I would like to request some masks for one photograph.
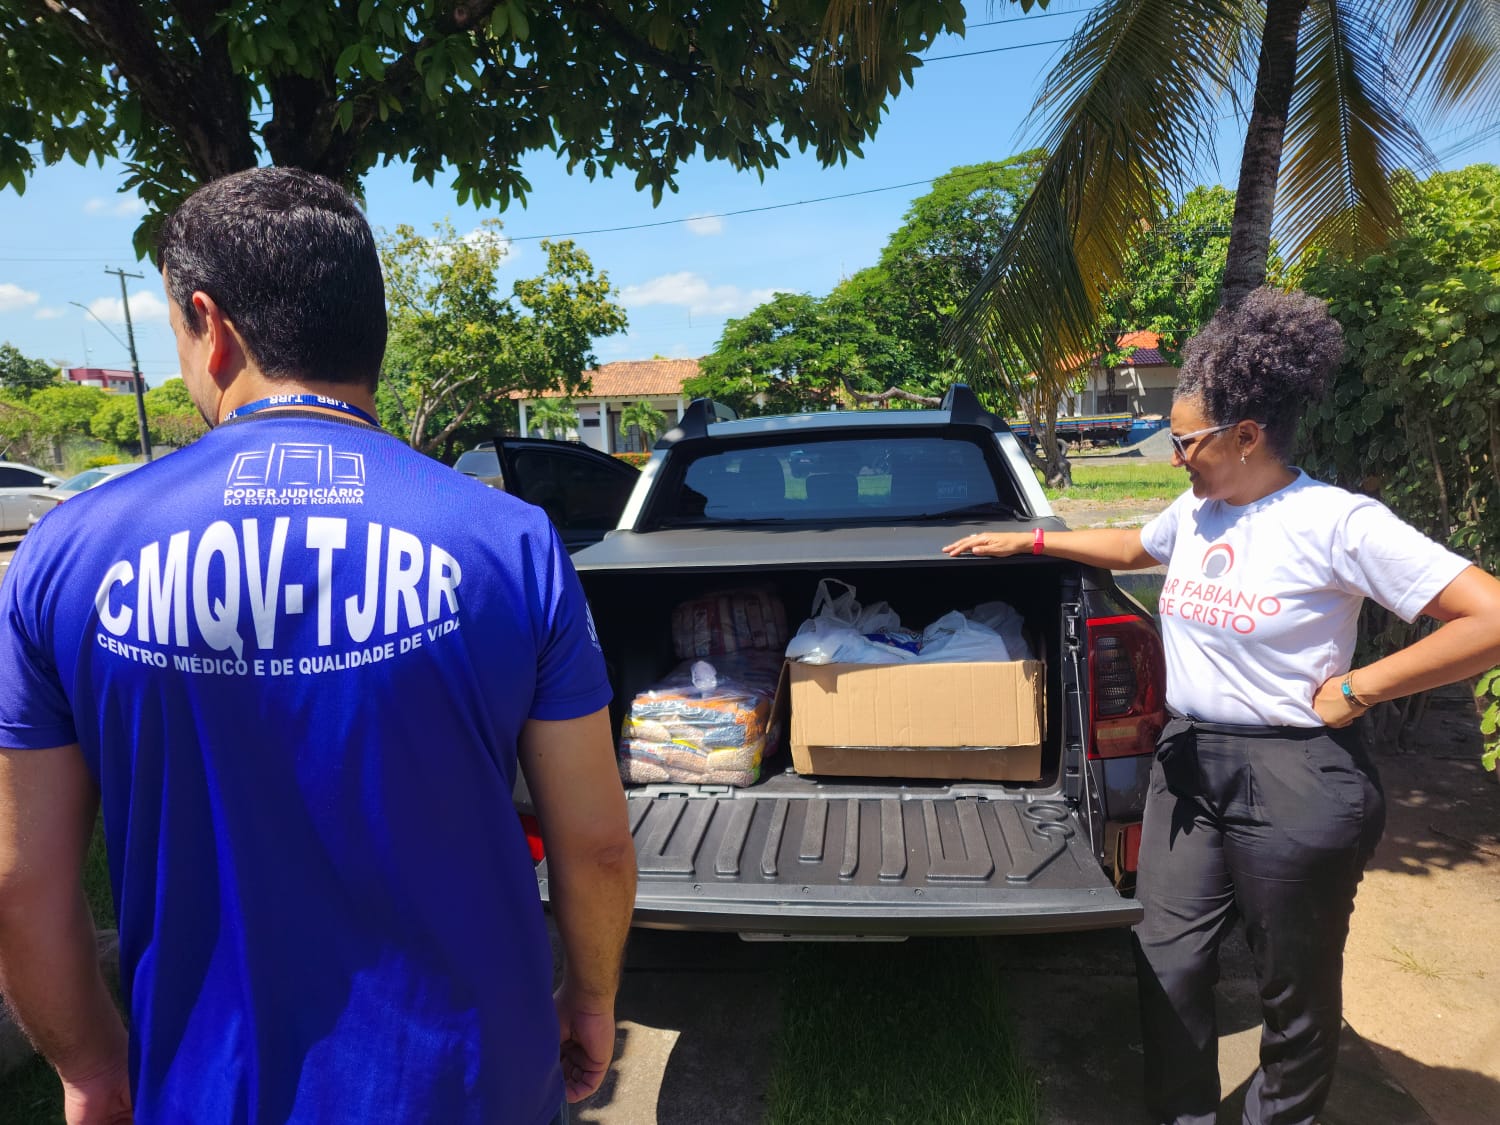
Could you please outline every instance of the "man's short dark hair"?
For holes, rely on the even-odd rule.
[[[195,290],[208,294],[238,330],[258,368],[268,377],[373,385],[378,380],[387,334],[383,280],[373,235],[360,207],[346,191],[325,178],[294,168],[255,168],[212,181],[191,195],[163,225],[158,246],[158,265],[165,270],[170,296],[194,336],[203,330],[191,299]]]
[[[1206,326],[1184,346],[1182,368],[1174,398],[1198,398],[1209,421],[1218,426],[1249,420],[1264,424],[1270,449],[1283,461],[1290,459],[1297,427],[1308,406],[1322,399],[1345,351],[1342,329],[1329,313],[1326,303],[1299,291],[1290,292],[1264,287],[1252,291],[1235,307],[1218,311]]]

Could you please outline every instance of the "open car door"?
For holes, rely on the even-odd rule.
[[[501,459],[505,490],[543,509],[556,527],[567,550],[572,553],[600,541],[617,524],[639,476],[639,470],[620,460],[579,443],[530,438],[498,438],[495,443]]]

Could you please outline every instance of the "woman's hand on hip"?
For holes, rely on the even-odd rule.
[[[1327,679],[1316,692],[1313,702],[1313,709],[1326,726],[1333,728],[1346,727],[1360,715],[1366,712],[1369,708],[1345,698],[1342,688],[1343,676],[1335,675]]]

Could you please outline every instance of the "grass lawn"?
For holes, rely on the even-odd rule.
[[[45,1061],[38,1057],[18,1071],[0,1080],[0,1125],[63,1125],[61,1087],[55,1073]],[[98,929],[114,929],[116,924],[102,832],[102,822],[96,822],[93,840],[84,865],[84,887]]]
[[[768,1095],[767,1125],[912,1125],[1034,1125],[1042,1119],[1035,1082],[1020,1059],[995,968],[978,941],[954,939],[912,940],[900,945],[882,943],[811,945],[789,951],[781,1030]]]
[[[1126,460],[1114,460],[1092,463],[1083,459],[1074,459],[1072,465],[1074,486],[1066,490],[1043,489],[1050,501],[1062,497],[1110,502],[1159,499],[1170,500],[1186,489],[1188,481],[1184,471],[1167,463]]]

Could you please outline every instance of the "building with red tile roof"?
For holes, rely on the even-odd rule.
[[[641,451],[643,444],[638,430],[621,435],[619,421],[622,409],[638,402],[648,402],[666,415],[668,429],[675,425],[687,405],[682,385],[700,372],[697,359],[658,359],[606,363],[585,373],[590,388],[587,393],[570,396],[577,413],[577,426],[565,435],[555,435],[579,440],[603,452]],[[532,404],[541,399],[560,399],[566,397],[560,390],[528,395],[523,392],[513,392],[511,397],[519,403],[520,429],[527,434]]]
[[[1121,335],[1116,342],[1117,349],[1128,354],[1123,362],[1107,369],[1099,363],[1089,364],[1083,373],[1086,379],[1085,389],[1073,398],[1073,414],[1129,412],[1138,415],[1169,413],[1180,370],[1162,351],[1160,335],[1149,331],[1135,331]]]

